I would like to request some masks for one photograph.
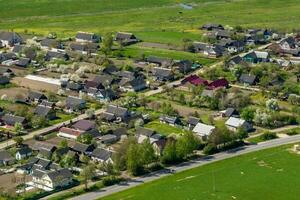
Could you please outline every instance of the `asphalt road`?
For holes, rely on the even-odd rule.
[[[177,173],[186,170],[205,165],[211,163],[230,158],[257,151],[261,150],[275,147],[287,144],[295,143],[296,142],[300,142],[300,135],[296,135],[288,137],[276,139],[254,145],[251,145],[242,147],[228,151],[219,153],[211,156],[204,157],[199,159],[184,163],[153,173],[149,174],[145,176],[136,178],[124,183],[116,185],[101,189],[97,191],[87,193],[70,199],[74,200],[88,200],[86,199],[92,200],[107,196],[130,188],[149,182],[153,181],[172,174],[173,173]]]

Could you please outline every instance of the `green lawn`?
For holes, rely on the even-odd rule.
[[[282,146],[276,148],[260,151],[207,165],[166,177],[110,196],[101,200],[139,200],[143,199],[148,200],[166,199],[179,200],[217,200],[215,199],[226,200],[234,199],[241,200],[251,200],[255,199],[260,200],[298,200],[300,193],[300,167],[300,156],[289,151],[290,146]]]
[[[76,116],[73,114],[67,114],[59,112],[57,113],[56,114],[58,118],[54,120],[49,121],[49,125],[52,125],[64,122],[70,120]]]
[[[167,124],[161,123],[158,121],[153,121],[145,125],[146,128],[149,128],[156,131],[157,132],[163,135],[178,134],[188,133],[187,132],[187,131],[181,128],[180,128],[173,126]]]
[[[192,10],[185,10],[179,5],[177,0],[110,0],[44,0],[40,1],[36,0],[22,0],[14,1],[0,0],[0,25],[1,29],[12,29],[23,32],[24,31],[46,34],[50,31],[55,31],[61,36],[70,36],[79,30],[96,32],[101,34],[111,31],[128,31],[136,33],[141,39],[154,42],[170,43],[178,43],[183,38],[188,37],[192,39],[198,40],[200,31],[196,29],[204,23],[213,22],[232,26],[241,25],[245,27],[260,28],[276,28],[282,30],[288,30],[299,29],[300,11],[300,0],[237,0],[233,1],[215,0],[185,0],[194,6]]]

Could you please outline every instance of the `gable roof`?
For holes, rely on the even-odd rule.
[[[196,123],[198,124],[194,127],[193,132],[194,132],[201,136],[209,136],[215,128],[214,126],[203,124],[205,123]]]
[[[78,106],[82,105],[80,104],[85,104],[86,102],[85,100],[78,97],[70,96],[68,96],[66,100],[66,103],[67,107],[72,108],[78,108]]]
[[[210,89],[214,89],[222,87],[228,87],[229,83],[225,78],[221,78],[221,79],[216,80],[210,83],[209,82],[208,88]]]
[[[128,113],[128,109],[126,108],[114,105],[108,105],[106,112],[116,115],[118,117],[120,117],[126,115]]]
[[[136,131],[136,134],[139,135],[143,135],[149,137],[150,137],[155,134],[155,131],[151,129],[142,127],[138,127]]]
[[[74,150],[81,153],[86,153],[91,147],[91,145],[88,145],[80,143],[75,143],[73,147],[71,148]]]
[[[200,76],[195,75],[191,75],[187,77],[183,80],[182,81],[183,85],[184,84],[187,82],[188,82],[196,86],[203,85],[208,85],[208,81],[199,77]]]
[[[201,119],[191,116],[189,116],[187,123],[191,125],[196,125],[200,120]]]
[[[66,168],[62,168],[64,169],[60,169],[53,171],[51,171],[46,174],[53,182],[59,182],[63,180],[72,178],[72,173]]]
[[[22,41],[22,40],[21,36],[17,33],[13,32],[2,31],[1,33],[0,31],[0,40],[3,40],[11,42],[18,41]]]
[[[41,46],[55,48],[59,48],[61,47],[61,43],[55,39],[46,38],[44,39],[40,42]]]
[[[100,39],[100,37],[93,33],[83,32],[78,32],[76,35],[76,39],[85,40],[85,41],[94,42],[98,42]]]
[[[257,77],[255,75],[247,74],[242,74],[239,79],[240,82],[252,85],[255,83]]]
[[[21,155],[26,155],[32,152],[31,148],[27,147],[23,147],[25,148],[21,148],[16,151],[16,153],[19,153]]]
[[[29,91],[28,96],[29,99],[40,99],[38,100],[43,99],[47,99],[47,97],[42,93],[34,91]]]
[[[225,122],[225,126],[226,125],[237,128],[241,126],[246,122],[245,120],[240,118],[231,117]]]
[[[109,151],[105,149],[101,148],[98,148],[94,149],[94,150],[91,155],[92,157],[96,157],[96,158],[101,160],[106,161],[110,158],[111,158],[112,152]]]
[[[53,108],[51,107],[40,105],[38,105],[35,110],[34,113],[35,114],[39,116],[41,116],[45,117],[51,112]]]
[[[26,67],[30,64],[31,60],[30,58],[19,58],[16,63],[16,65],[22,67]]]
[[[9,114],[5,114],[2,118],[2,119],[6,125],[14,126],[17,123],[25,124],[23,123],[26,121],[25,117],[17,116]]]
[[[4,150],[1,150],[0,153],[0,161],[4,161],[5,162],[10,161],[15,159],[6,151]]]
[[[77,129],[82,131],[86,131],[96,128],[96,126],[95,122],[88,120],[81,120],[77,121],[74,125],[73,123],[72,128]]]
[[[170,58],[160,57],[154,56],[150,56],[147,58],[147,62],[154,63],[161,65],[171,65],[173,61],[174,60]]]
[[[10,81],[8,77],[6,76],[0,75],[0,85],[8,84]]]
[[[59,132],[63,133],[77,137],[81,135],[83,132],[84,131],[76,130],[71,128],[65,127],[63,127],[59,129]]]

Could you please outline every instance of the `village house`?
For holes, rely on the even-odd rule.
[[[48,191],[51,191],[55,189],[65,187],[69,185],[73,182],[73,176],[71,172],[66,168],[62,168],[64,169],[58,169],[53,171],[51,170],[47,170],[35,169],[32,174],[32,181],[34,186],[41,189]]]
[[[155,80],[162,81],[162,82],[174,80],[174,72],[170,69],[159,67],[154,67],[153,70],[153,76],[157,79]]]
[[[230,117],[225,123],[226,127],[230,130],[232,131],[236,131],[240,128],[242,128],[246,131],[248,132],[248,131],[252,130],[252,125],[248,122],[240,118],[232,117]]]
[[[242,74],[239,78],[239,82],[247,85],[254,85],[256,84],[258,80],[257,81],[257,76],[249,74]]]
[[[126,91],[137,92],[142,90],[146,88],[147,86],[147,84],[144,78],[142,77],[138,77],[131,80],[127,81],[120,86],[120,88],[122,91]]]
[[[155,131],[151,129],[142,127],[138,127],[136,130],[136,134],[138,142],[138,143],[142,143],[145,140],[149,138],[155,134]]]
[[[161,57],[154,56],[150,56],[148,57],[147,57],[146,61],[149,63],[151,63],[161,67],[168,68],[166,67],[170,67],[172,66],[174,62],[173,63],[173,59]]]
[[[96,54],[98,50],[101,47],[98,44],[94,43],[71,43],[69,46],[70,50],[76,52],[86,55],[92,54]]]
[[[14,46],[14,45],[22,43],[23,41],[22,37],[17,33],[13,32],[9,32],[3,31],[1,32],[0,33],[0,40],[2,47],[7,47]]]
[[[46,61],[58,60],[62,60],[66,61],[69,60],[69,55],[66,53],[62,51],[57,51],[49,50],[51,51],[47,51],[47,52],[44,59]]]
[[[193,128],[193,132],[203,140],[207,140],[210,135],[215,129],[215,127],[210,125],[205,125],[207,124],[201,123],[200,122]]]
[[[5,114],[1,119],[4,124],[4,125],[13,127],[17,123],[21,124],[23,127],[23,128],[27,127],[27,119],[26,121],[25,117],[17,116],[10,114]]]
[[[31,62],[31,59],[29,58],[20,58],[16,61],[15,65],[19,67],[24,67],[24,68],[29,66]]]
[[[78,42],[85,43],[85,42],[98,43],[101,41],[101,37],[93,33],[83,32],[78,32],[76,35],[75,39],[77,43]]]
[[[156,155],[159,156],[161,156],[162,155],[166,145],[167,141],[167,139],[166,138],[162,138],[164,139],[157,140],[152,143],[152,145]]]
[[[42,39],[40,43],[41,48],[45,50],[58,49],[63,49],[63,44],[59,41],[55,39],[47,38],[43,39]]]
[[[126,45],[130,45],[136,43],[140,41],[134,34],[130,33],[122,32],[118,32],[115,37],[115,41],[116,41],[126,46]]]
[[[44,158],[48,158],[47,159],[51,158],[52,155],[56,149],[57,149],[55,145],[45,142],[35,142],[31,147],[34,151],[38,151],[38,155]]]
[[[54,108],[49,106],[39,105],[35,108],[34,114],[40,117],[44,117],[45,119],[52,120],[56,119],[56,112]]]
[[[43,100],[47,100],[47,97],[42,93],[33,91],[29,91],[28,96],[27,98],[29,102],[37,103],[41,103]]]
[[[71,128],[66,127],[62,127],[61,129],[60,127],[58,134],[56,134],[60,137],[63,137],[64,138],[76,140],[84,131],[76,130],[75,130]]]
[[[224,78],[219,79],[215,80],[208,84],[207,89],[212,90],[220,88],[228,88],[229,86],[229,82]]]
[[[99,89],[90,87],[90,88],[87,89],[86,92],[87,95],[96,99],[97,100],[101,101],[102,102],[109,102],[117,98],[116,94],[115,93],[112,89]]]
[[[163,115],[162,114],[159,118],[160,122],[168,124],[172,126],[179,125],[180,125],[181,122],[179,118],[178,117]]]
[[[226,118],[233,117],[237,117],[239,116],[239,112],[234,108],[228,108],[225,110],[220,111],[220,116]]]
[[[224,30],[224,27],[220,24],[214,24],[210,23],[208,24],[204,24],[201,28],[201,29],[209,31],[216,30]]]
[[[112,156],[112,152],[108,150],[101,148],[96,148],[96,150],[95,148],[91,154],[91,156],[92,160],[100,163],[113,163]]]
[[[0,75],[0,85],[5,85],[10,83],[10,79],[6,76]]]
[[[191,71],[192,71],[192,69],[193,63],[189,60],[181,60],[179,61],[174,63],[173,67],[181,73],[186,74]]]
[[[0,153],[0,166],[6,165],[10,165],[14,164],[15,160],[9,153],[10,152],[4,151],[6,150],[1,150]]]
[[[4,67],[1,66],[0,70],[0,74],[1,76],[5,76],[9,78],[15,75],[14,74],[14,73],[10,68]]]
[[[181,84],[184,85],[188,83],[193,85],[196,86],[202,86],[200,85],[206,86],[208,85],[208,81],[203,79],[196,75],[191,75],[185,78],[181,81]]]
[[[31,148],[27,147],[23,147],[21,148],[16,151],[15,158],[16,160],[20,160],[30,157],[32,155],[32,151]]]
[[[189,130],[193,130],[195,126],[199,123],[200,119],[192,116],[189,116],[188,118],[187,125]]]
[[[85,108],[86,108],[86,102],[85,100],[78,97],[70,96],[68,96],[66,100],[66,108],[68,112],[77,112]]]
[[[70,91],[74,91],[78,92],[82,90],[84,87],[82,86],[84,85],[79,82],[69,81],[68,81],[65,87],[66,90]]]
[[[73,151],[80,155],[81,154],[87,155],[91,155],[91,154],[95,148],[94,145],[90,145],[79,143],[75,143],[71,149]]]
[[[243,60],[247,62],[255,64],[265,62],[269,62],[270,60],[270,56],[268,52],[258,51],[251,51],[251,52],[246,54],[246,55],[243,56]]]
[[[102,144],[108,145],[109,144],[113,144],[118,141],[118,137],[116,135],[112,134],[106,134],[104,135],[99,138],[99,142]]]
[[[121,106],[112,105],[108,105],[108,106],[105,112],[102,113],[102,118],[108,121],[116,121],[114,120],[121,121],[127,121],[130,117],[130,113],[127,108],[119,107]]]

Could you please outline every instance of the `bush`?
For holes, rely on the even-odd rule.
[[[213,154],[218,152],[218,151],[217,147],[211,144],[208,144],[204,147],[203,152],[204,154],[209,155]]]
[[[291,129],[293,130],[289,130],[286,134],[290,136],[296,135],[300,133],[300,130],[299,130]]]
[[[267,132],[263,133],[260,137],[261,139],[265,141],[268,140],[276,139],[277,138],[277,134],[272,132]]]
[[[113,176],[106,176],[108,177],[104,177],[102,180],[103,186],[109,186],[120,183],[123,179],[119,177]]]

